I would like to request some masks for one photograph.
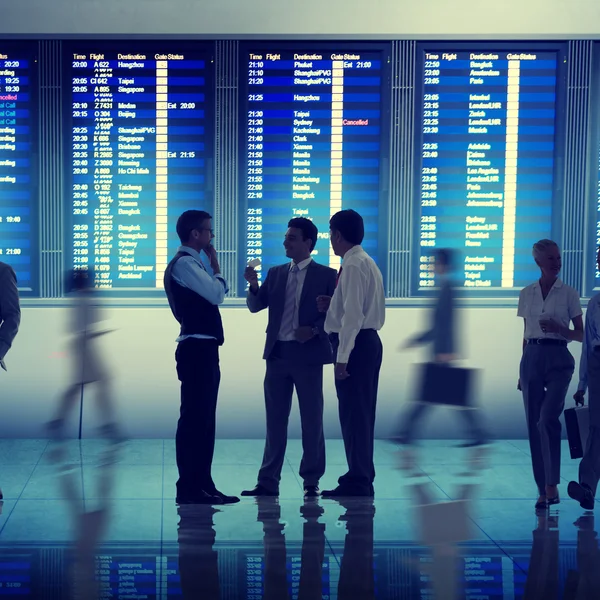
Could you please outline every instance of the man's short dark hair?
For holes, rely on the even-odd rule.
[[[309,239],[311,240],[310,251],[313,251],[317,242],[318,236],[318,229],[311,219],[303,217],[297,217],[291,219],[288,223],[288,228],[296,228],[302,231],[303,240]]]
[[[203,221],[213,218],[210,214],[204,211],[198,210],[188,210],[181,214],[177,221],[176,230],[182,244],[188,243],[192,230],[201,228]]]
[[[446,248],[439,248],[441,249],[436,249],[434,253],[435,259],[438,262],[442,265],[450,269],[453,267],[455,257],[455,253],[453,250]]]
[[[332,216],[329,222],[330,229],[333,231],[338,231],[342,236],[346,242],[356,245],[361,244],[364,238],[364,222],[362,216],[352,209],[346,209],[338,212]]]

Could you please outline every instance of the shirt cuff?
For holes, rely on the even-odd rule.
[[[336,362],[338,363],[347,364],[349,360],[350,353],[346,354],[347,353],[340,353],[339,350],[337,355]]]
[[[585,382],[580,381],[578,385],[577,391],[581,391],[585,392],[587,387],[587,383]]]

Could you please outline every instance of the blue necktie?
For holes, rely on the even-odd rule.
[[[289,273],[286,288],[285,301],[280,330],[282,336],[289,337],[293,336],[294,330],[293,323],[296,306],[296,297],[298,282],[298,278],[299,268],[295,263]]]

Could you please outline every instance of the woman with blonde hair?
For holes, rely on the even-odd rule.
[[[534,508],[544,509],[559,502],[558,485],[560,478],[561,426],[559,419],[564,409],[565,400],[574,370],[575,362],[567,347],[569,341],[583,342],[583,324],[579,293],[571,287],[563,283],[558,276],[562,267],[560,250],[555,241],[544,239],[533,245],[533,256],[541,272],[539,280],[523,289],[519,296],[518,315],[524,319],[523,353],[520,365],[520,376],[518,388],[523,394],[534,477],[540,494]],[[569,328],[572,321],[574,329]]]

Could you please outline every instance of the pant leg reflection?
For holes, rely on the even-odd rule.
[[[284,600],[289,599],[289,588],[287,578],[287,556],[284,530],[285,526],[281,521],[281,508],[277,497],[263,497],[257,497],[258,513],[257,520],[263,524],[264,568],[263,600]]]
[[[218,552],[213,549],[216,536],[213,517],[219,510],[207,505],[181,505],[177,508],[180,519],[178,529],[179,557],[179,570],[183,598],[187,600],[219,600],[221,597],[219,580],[218,557]]]
[[[110,499],[114,481],[114,467],[118,457],[117,447],[109,445],[99,456],[99,462],[97,466],[96,491],[89,496],[99,498],[94,510],[86,510],[83,500],[82,466],[67,463],[64,459],[59,465],[59,482],[69,511],[73,516],[75,525],[76,537],[72,548],[73,556],[69,566],[70,574],[70,584],[69,597],[78,600],[98,600],[105,596],[104,585],[96,580],[96,556],[102,538],[109,527],[111,503]],[[64,456],[64,452],[57,455]]]
[[[300,508],[300,512],[305,520],[303,528],[303,538],[301,556],[301,568],[298,600],[320,600],[323,596],[323,569],[325,549],[325,524],[318,521],[325,511],[315,500],[307,500]]]
[[[346,498],[337,501],[346,509],[346,513],[340,517],[340,521],[346,521],[346,534],[340,568],[340,577],[338,587],[338,594],[339,600],[354,600],[358,598],[362,600],[375,600],[375,594],[373,532],[373,524],[375,512],[373,501],[365,498]]]
[[[577,558],[578,570],[569,572],[569,579],[574,583],[568,595],[565,591],[565,600],[583,600],[600,598],[600,551],[598,543],[598,535],[595,529],[595,522],[594,515],[588,513],[578,519],[574,524],[578,528],[577,545]]]
[[[524,600],[537,600],[541,599],[548,600],[558,599],[559,575],[559,544],[558,515],[553,515],[540,511],[537,515],[537,527],[533,532],[533,541],[528,572],[523,596]]]

